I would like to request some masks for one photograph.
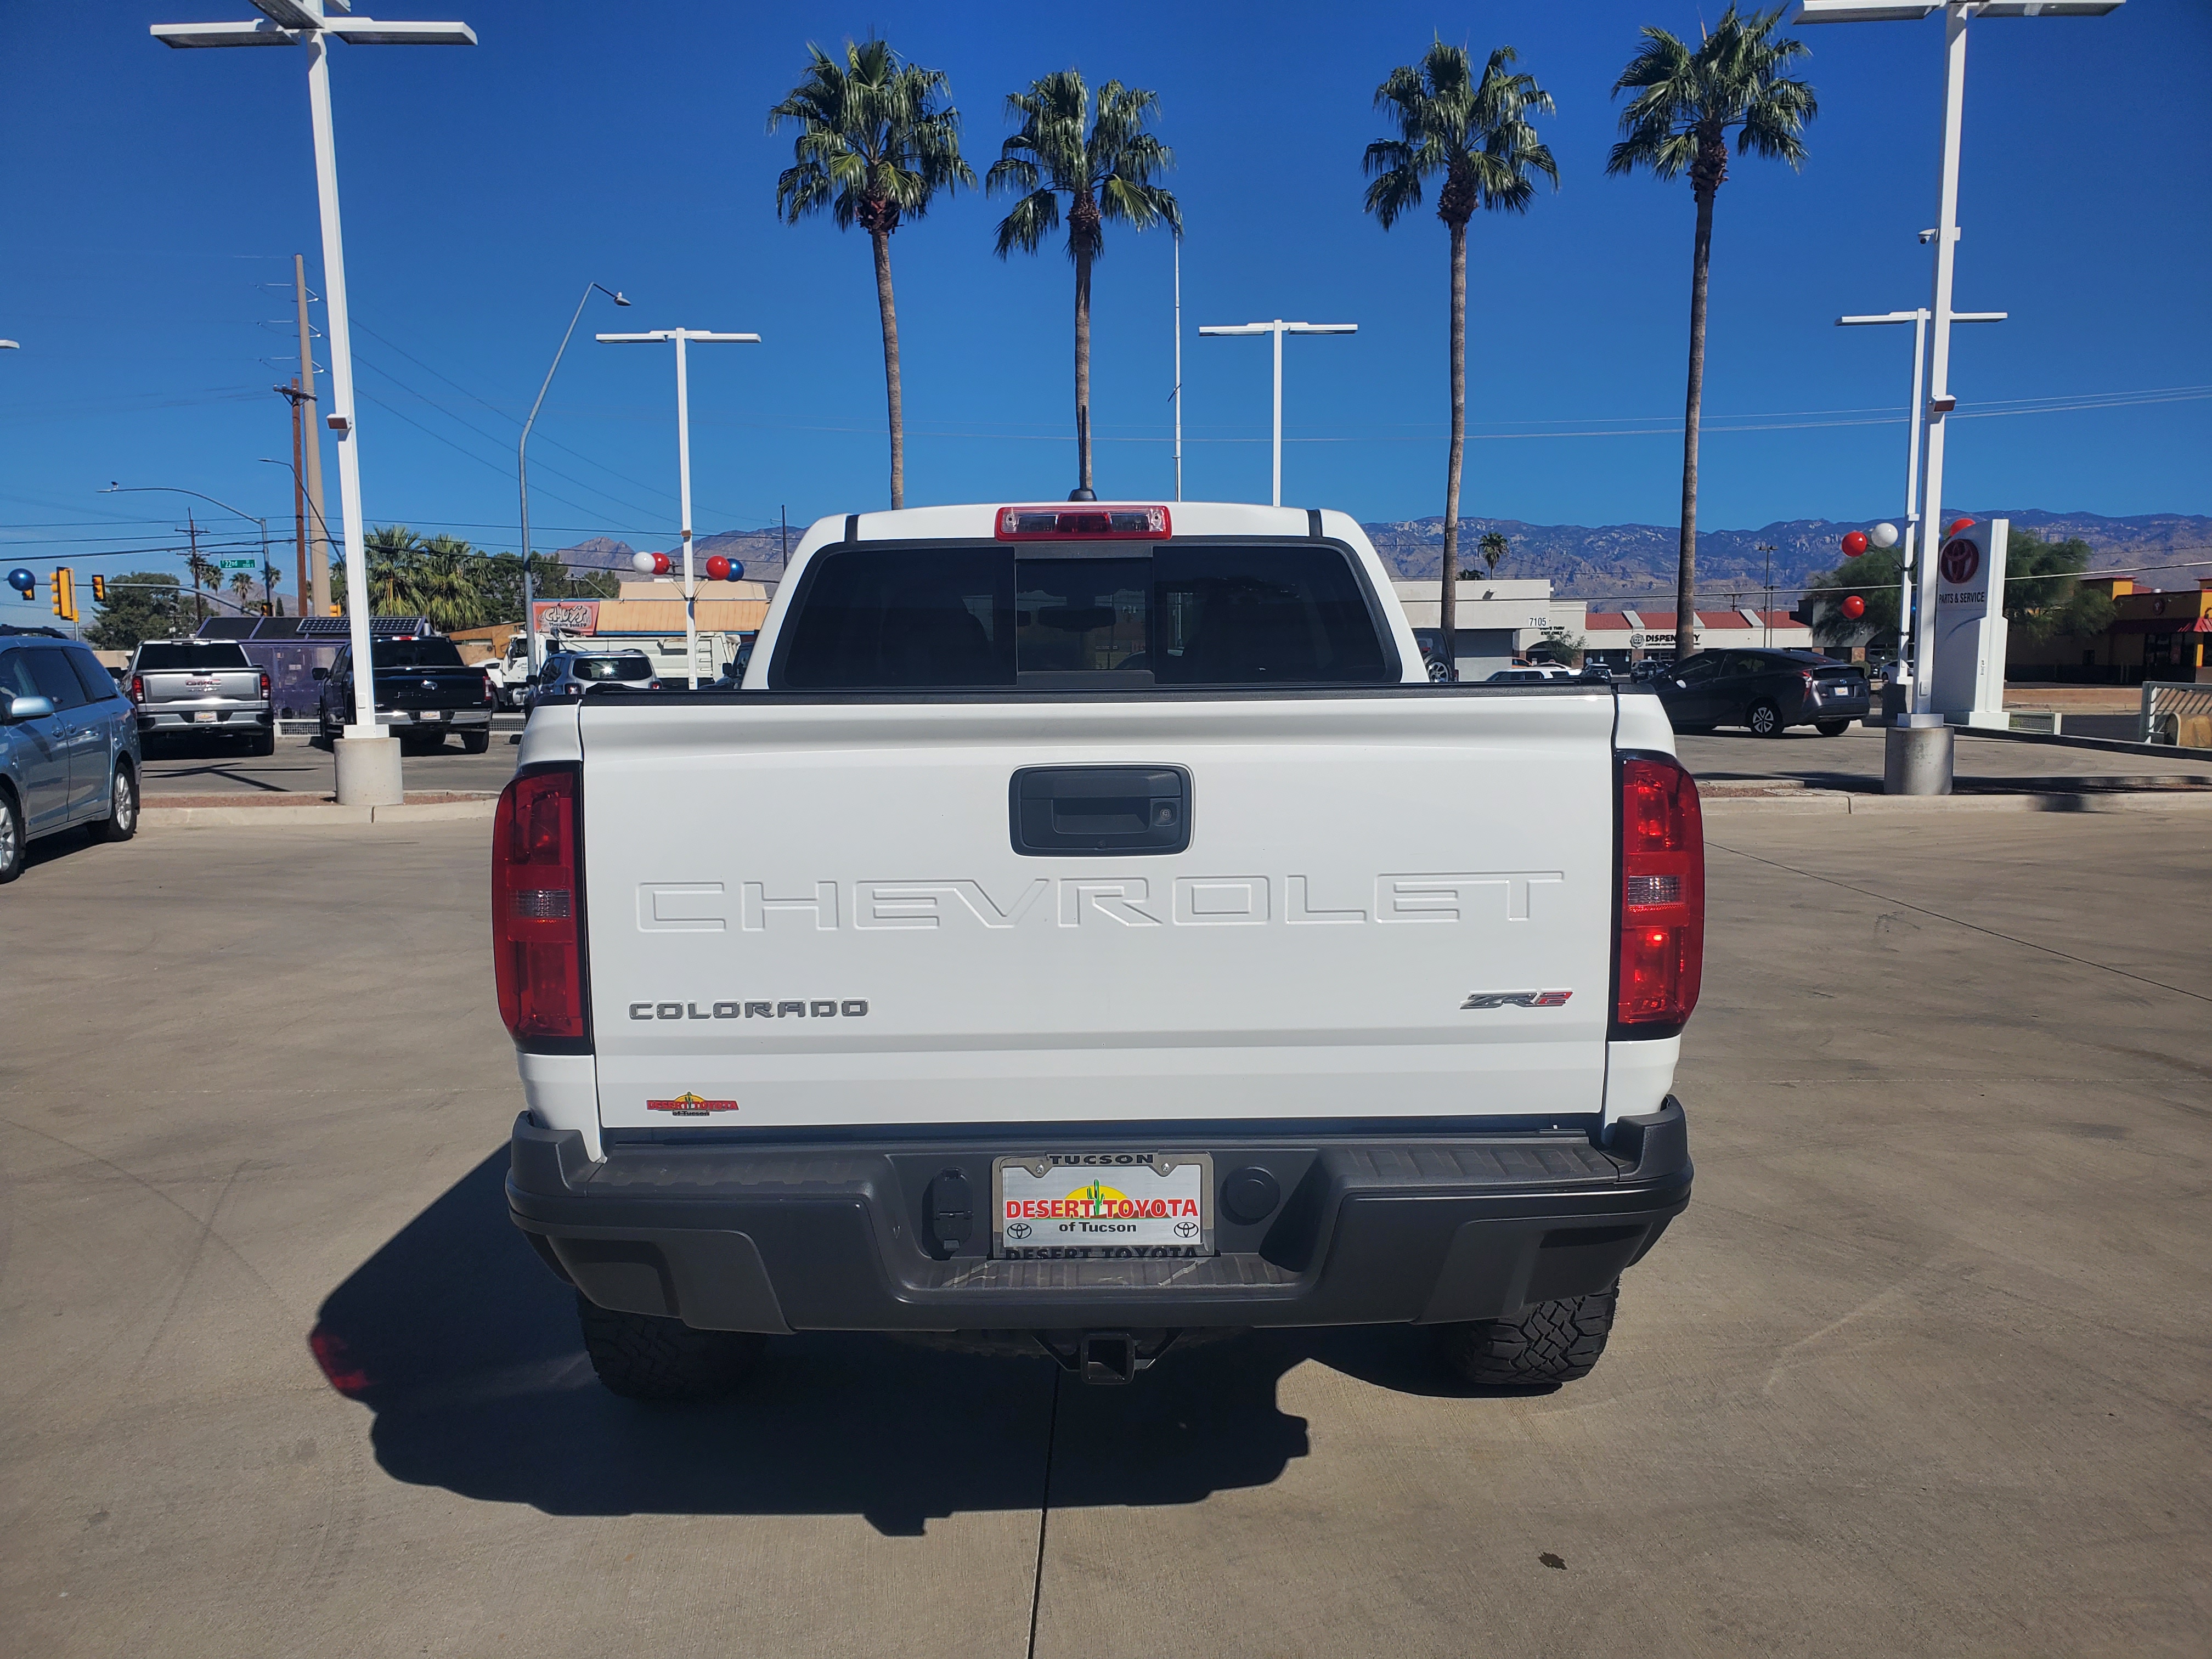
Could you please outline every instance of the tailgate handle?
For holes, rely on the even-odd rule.
[[[1014,772],[1010,788],[1011,839],[1014,852],[1030,856],[1082,856],[1176,854],[1186,850],[1190,840],[1191,785],[1188,770],[1177,766],[1123,767],[1075,766],[1025,768]]]

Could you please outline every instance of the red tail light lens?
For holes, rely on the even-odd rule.
[[[580,1044],[589,1038],[582,957],[580,823],[577,772],[570,767],[519,775],[502,791],[495,813],[493,841],[493,936],[498,999],[502,1018],[517,1042]]]
[[[1701,811],[1695,781],[1672,756],[1628,753],[1619,758],[1619,933],[1614,988],[1614,1036],[1623,1037],[1661,1037],[1679,1033],[1695,1008],[1700,991],[1705,925],[1705,867]]]
[[[270,696],[271,686],[270,676],[264,672],[258,675],[259,697],[265,702]]]
[[[131,681],[130,696],[132,702],[142,703],[145,701],[145,692],[143,676],[133,675]]]

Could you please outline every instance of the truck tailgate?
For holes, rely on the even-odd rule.
[[[587,702],[580,712],[590,987],[601,1121],[609,1128],[1563,1115],[1602,1109],[1612,933],[1613,698],[1608,690],[1451,690],[1081,698],[991,695],[909,700],[759,695],[720,702]],[[1010,789],[1020,768],[1179,768],[1188,775],[1188,848],[1172,853],[1036,856],[1015,850]]]
[[[262,701],[259,670],[250,666],[221,668],[155,670],[141,673],[144,693],[143,708],[150,710],[169,704],[213,706],[232,703],[258,703]]]

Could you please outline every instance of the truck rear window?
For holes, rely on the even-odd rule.
[[[141,645],[134,668],[137,671],[246,669],[252,666],[240,647],[234,643],[149,643]]]
[[[1345,554],[1330,546],[1163,547],[1134,554],[1118,548],[1097,556],[1016,556],[1009,549],[836,549],[817,556],[808,570],[773,684],[798,690],[1378,684],[1398,677],[1361,584]]]
[[[374,666],[380,668],[465,667],[456,646],[449,638],[403,640],[374,641],[372,644]]]

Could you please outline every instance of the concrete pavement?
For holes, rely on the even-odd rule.
[[[147,805],[158,806],[162,795],[255,794],[288,793],[328,795],[335,791],[334,756],[310,736],[279,736],[273,755],[259,758],[208,744],[204,753],[178,753],[163,747],[144,761],[143,791]],[[490,748],[483,755],[468,756],[453,739],[439,750],[406,757],[401,764],[409,793],[499,791],[513,775],[522,721],[519,716],[496,717]]]
[[[1066,1386],[1048,1366],[841,1336],[778,1342],[749,1390],[725,1405],[655,1412],[611,1400],[590,1380],[563,1295],[505,1220],[498,1183],[517,1088],[483,958],[483,825],[146,834],[124,847],[50,842],[1,898],[11,1013],[0,1140],[0,1623],[11,1654],[1081,1654],[1106,1644],[1224,1655],[2197,1653],[2208,1622],[2208,1159],[2205,1026],[2212,960],[2202,895],[2212,817],[2146,815],[1735,820],[1711,832],[1712,951],[1681,1076],[1699,1174],[1692,1210],[1626,1280],[1613,1347],[1590,1379],[1550,1395],[1474,1396],[1445,1384],[1412,1330],[1241,1338],[1179,1352],[1125,1390]]]
[[[1677,735],[1678,753],[1700,781],[1790,779],[1814,787],[1880,792],[1884,774],[1885,732],[1855,724],[1837,738],[1825,739],[1809,728],[1793,728],[1777,738],[1757,738],[1746,731],[1724,729],[1705,735]],[[2151,756],[2016,741],[1960,732],[1954,743],[1954,776],[1961,789],[2065,787],[2083,778],[2180,781],[2197,787],[2212,787],[2212,752],[2173,750]]]

